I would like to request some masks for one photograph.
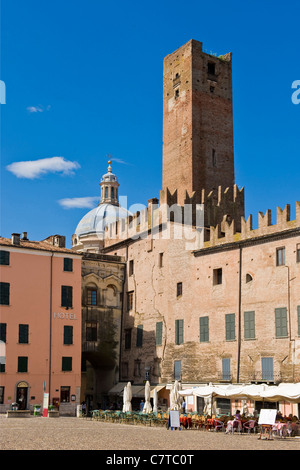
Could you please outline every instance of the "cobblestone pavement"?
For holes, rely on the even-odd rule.
[[[292,438],[268,440],[259,440],[257,435],[240,434],[227,435],[223,432],[213,432],[194,430],[167,430],[166,428],[107,423],[84,418],[69,418],[65,417],[53,418],[32,417],[28,418],[7,418],[4,414],[0,418],[0,450],[7,450],[149,450],[157,451],[178,450],[300,450],[300,438]]]

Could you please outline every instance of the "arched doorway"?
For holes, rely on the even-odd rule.
[[[18,405],[18,409],[21,410],[25,410],[27,409],[28,401],[28,391],[29,387],[28,383],[23,381],[24,382],[20,382],[17,384],[16,397],[16,401]]]

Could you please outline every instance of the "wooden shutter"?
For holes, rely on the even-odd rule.
[[[175,344],[177,344],[178,345],[183,343],[183,335],[184,321],[182,320],[175,320]]]
[[[287,309],[285,308],[279,308],[275,309],[275,315],[276,333],[276,337],[285,337],[288,335],[287,330]]]
[[[64,344],[68,345],[73,344],[73,326],[64,325]]]
[[[162,336],[163,322],[157,322],[156,325],[156,345],[162,345]]]
[[[262,373],[262,380],[271,381],[275,380],[274,379],[273,368],[273,358],[271,357],[266,357],[261,359]]]
[[[229,380],[231,379],[230,366],[230,358],[223,358],[222,361],[222,379],[225,380]]]
[[[255,337],[255,312],[253,311],[246,311],[248,312],[244,312],[244,338],[247,339],[254,339]]]
[[[209,317],[207,316],[203,317],[200,317],[200,342],[208,342],[209,340]]]
[[[0,285],[0,304],[3,305],[9,305],[10,299],[10,285],[9,283],[1,282]]]
[[[8,251],[0,250],[0,265],[9,265],[10,261],[10,252]]]
[[[235,340],[235,315],[234,313],[232,314],[226,314],[225,318],[226,320],[226,340]]]
[[[29,325],[25,324],[20,324],[19,327],[19,343],[26,343],[27,345],[28,341]]]

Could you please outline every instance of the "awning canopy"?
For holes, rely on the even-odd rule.
[[[145,396],[145,385],[131,385],[132,395],[132,397],[139,398],[144,398]],[[109,395],[123,396],[123,393],[124,389],[128,382],[121,382],[117,384],[111,389],[108,392]],[[164,388],[166,386],[162,384],[154,386],[150,386],[150,395],[152,399],[154,395],[154,390],[155,388],[158,392]]]
[[[205,398],[214,397],[226,397],[232,399],[247,399],[258,400],[279,401],[288,401],[294,403],[300,402],[300,383],[292,384],[283,384],[283,383],[277,386],[269,386],[265,384],[235,385],[207,385],[180,390],[179,394],[183,396],[188,396],[192,395]]]

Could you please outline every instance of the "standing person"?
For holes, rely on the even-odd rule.
[[[144,402],[145,401],[141,400],[140,406],[140,410],[142,413],[144,406]]]
[[[186,408],[186,404],[185,399],[183,399],[182,408],[184,414],[185,414]]]

